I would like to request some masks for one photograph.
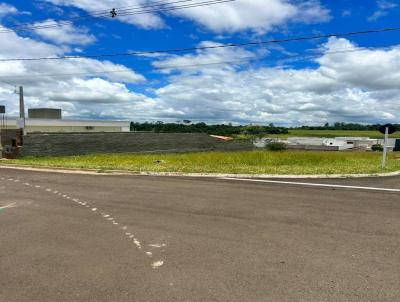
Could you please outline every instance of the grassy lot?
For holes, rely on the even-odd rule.
[[[364,152],[315,152],[293,151],[272,152],[264,151],[250,151],[246,152],[208,152],[177,154],[154,154],[150,155],[122,154],[94,155],[66,157],[27,157],[3,163],[49,167],[78,168],[105,170],[126,170],[138,172],[179,172],[208,173],[230,173],[237,174],[241,173],[258,174],[330,174],[343,173],[347,174],[388,172],[393,171],[400,171],[400,161],[399,154],[390,154],[388,167],[383,171],[380,167],[381,154]]]
[[[330,138],[335,137],[349,136],[356,137],[364,137],[364,136],[372,138],[382,138],[385,136],[378,131],[359,131],[337,130],[303,130],[299,129],[301,130],[289,130],[289,134],[286,136],[299,136],[322,137],[326,137]],[[390,136],[393,138],[400,138],[400,132],[398,132]]]

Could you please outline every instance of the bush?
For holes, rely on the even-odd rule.
[[[281,142],[271,142],[266,145],[266,148],[271,151],[279,151],[286,150],[286,144],[285,144]]]
[[[380,144],[376,144],[372,146],[371,149],[372,151],[377,152],[382,152],[384,149],[382,145]]]

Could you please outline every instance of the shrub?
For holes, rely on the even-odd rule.
[[[377,152],[382,152],[384,149],[382,145],[380,144],[374,144],[371,148],[372,151]]]
[[[266,148],[271,151],[279,151],[286,150],[286,144],[281,142],[271,142],[266,145]]]

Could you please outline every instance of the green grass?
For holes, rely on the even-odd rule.
[[[126,170],[138,172],[181,172],[204,173],[228,173],[237,174],[241,173],[258,174],[335,174],[340,173],[349,174],[400,171],[400,161],[397,155],[393,153],[389,155],[388,167],[383,171],[380,167],[381,154],[368,152],[315,152],[293,151],[272,152],[266,151],[249,151],[247,152],[207,152],[176,154],[153,154],[149,155],[143,154],[114,154],[60,157],[27,157],[16,160],[5,161],[4,164],[14,164],[45,167],[73,168],[107,170]]]

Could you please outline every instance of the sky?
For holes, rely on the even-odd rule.
[[[26,108],[46,107],[61,108],[66,119],[104,119],[154,122],[158,121],[173,122],[188,120],[195,122],[245,124],[273,124],[283,126],[322,125],[328,122],[384,123],[400,121],[400,31],[277,43],[256,44],[244,47],[212,47],[235,43],[255,42],[396,27],[400,27],[400,0],[240,0],[216,3],[221,0],[20,0],[0,1],[0,104],[6,105],[9,117],[18,115],[18,96],[14,91],[16,86],[24,85]],[[140,51],[137,55],[53,60],[9,61],[4,59],[39,58],[123,53]],[[197,48],[188,51],[148,53],[157,50],[180,49]],[[113,19],[108,12],[116,7],[117,16]]]

